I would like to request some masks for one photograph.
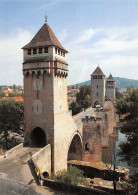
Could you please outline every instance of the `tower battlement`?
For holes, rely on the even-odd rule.
[[[90,116],[92,117],[87,116],[81,120],[83,121],[81,122],[89,122],[93,121],[97,122],[98,121],[102,121],[102,118],[100,117],[94,117]]]

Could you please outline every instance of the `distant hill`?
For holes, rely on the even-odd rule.
[[[118,77],[114,77],[114,78],[116,82],[116,84],[118,89],[125,88],[138,88],[138,80],[129,79],[125,78]],[[76,84],[70,86],[75,86],[73,87],[78,86],[79,87],[83,85],[90,85],[91,83],[91,81],[90,80]]]

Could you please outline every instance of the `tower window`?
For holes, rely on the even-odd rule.
[[[58,55],[60,55],[60,49],[58,49]]]
[[[100,74],[100,79],[102,79],[102,76]]]
[[[57,54],[57,48],[55,48],[55,54]]]
[[[97,76],[95,76],[95,79],[97,79]]]
[[[65,57],[65,52],[63,52],[63,57]]]
[[[31,49],[28,49],[28,55],[31,55]]]
[[[85,145],[85,151],[89,151],[89,144],[87,142]]]
[[[37,54],[37,49],[35,47],[33,50],[33,54]]]
[[[45,47],[44,50],[45,53],[48,53],[48,47]]]
[[[61,49],[61,55],[62,57],[62,53],[63,53]]]
[[[93,76],[93,79],[95,79],[95,76]]]
[[[39,48],[39,53],[42,53],[42,48]]]

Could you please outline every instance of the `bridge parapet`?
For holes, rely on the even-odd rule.
[[[41,172],[41,174],[45,172],[46,173],[48,173],[48,175],[51,175],[51,145],[49,144],[47,145],[43,148],[33,155],[32,155],[31,159],[35,165],[36,165],[38,170],[37,169],[37,174],[38,176]]]
[[[89,116],[91,117],[87,116],[84,118],[82,118],[82,122],[87,122],[96,121],[94,122],[98,121],[102,121],[102,117],[95,117]]]

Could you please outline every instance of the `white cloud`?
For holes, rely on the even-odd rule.
[[[32,36],[32,34],[28,31],[20,29],[18,29],[12,35],[8,35],[5,37],[0,36],[0,46],[1,44],[0,51],[0,74],[1,72],[0,79],[1,77],[1,82],[0,84],[6,84],[10,85],[15,83],[16,84],[22,84],[22,78],[23,80],[22,73],[22,68],[23,56],[23,52],[21,48],[31,40]]]
[[[94,35],[99,32],[99,29],[95,29],[97,30],[90,28],[83,31],[83,32],[76,35],[73,39],[74,40],[69,40],[71,41],[67,43],[66,46],[66,47],[71,48],[77,46],[78,44],[82,44],[91,40]]]
[[[123,77],[127,78],[138,79],[138,59],[137,55],[138,51],[138,36],[137,34],[138,30],[138,26],[133,26],[129,27],[124,27],[108,29],[93,29],[94,34],[83,39],[82,43],[79,35],[77,41],[72,37],[71,44],[67,42],[68,49],[70,53],[68,59],[70,72],[69,73],[69,80],[71,84],[90,79],[90,75],[99,63],[102,70],[103,68],[104,73],[108,75],[111,71],[114,76]],[[86,30],[81,33],[87,35],[83,32],[89,32]],[[75,76],[76,72],[78,76]],[[87,64],[86,62],[85,58],[87,60]]]
[[[51,7],[59,3],[61,3],[65,1],[66,0],[47,0],[46,3],[41,6],[37,7],[38,10],[46,9]]]
[[[94,70],[98,63],[103,71],[107,76],[111,73],[115,76],[123,77],[127,78],[138,79],[138,58],[136,54],[138,50],[138,37],[136,31],[138,28],[136,25],[131,27],[127,27],[107,29],[95,29],[89,28],[72,36],[70,34],[66,29],[63,29],[62,33],[58,36],[61,43],[63,42],[66,44],[62,45],[69,51],[68,57],[69,69],[69,73],[68,84],[73,84],[79,82],[85,81],[90,79],[90,75]],[[0,72],[1,84],[22,84],[23,77],[22,72],[23,52],[21,48],[30,41],[33,36],[31,32],[21,29],[17,29],[14,34],[7,36],[3,37],[0,35]]]
[[[75,43],[82,43],[90,40],[94,35],[94,34],[98,31],[91,28],[90,28],[86,30],[85,30],[78,38]]]
[[[59,41],[62,42],[66,39],[67,35],[67,30],[66,29],[62,29],[64,30],[59,34],[58,38],[59,36]]]

